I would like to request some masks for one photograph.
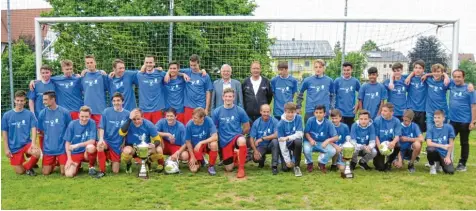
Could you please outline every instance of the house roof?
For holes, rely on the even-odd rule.
[[[11,10],[11,19],[12,41],[17,40],[21,35],[30,36],[34,39],[34,17],[40,17],[41,12],[47,12],[51,10],[47,8],[40,9],[21,9]],[[2,9],[1,14],[1,21],[2,25],[1,38],[1,42],[4,43],[8,42],[7,23],[8,25],[7,18],[7,11]],[[46,36],[47,30],[48,29],[44,24],[42,30],[43,37]]]
[[[460,53],[458,56],[458,60],[460,61],[467,60],[472,62],[476,61],[474,59],[474,54],[470,53]]]
[[[367,53],[367,61],[372,62],[408,62],[409,60],[399,51],[371,51]]]
[[[336,56],[328,41],[324,40],[307,41],[303,40],[277,40],[270,48],[272,58],[300,58],[304,57],[325,58],[332,58]]]

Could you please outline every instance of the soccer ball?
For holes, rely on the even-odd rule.
[[[390,143],[387,141],[383,142],[380,145],[380,146],[379,150],[382,155],[387,156],[388,156],[393,153],[393,149],[389,149],[388,144]]]
[[[169,159],[166,160],[165,165],[165,172],[168,174],[175,174],[180,172],[179,168],[179,164],[178,161],[174,161],[169,158]]]

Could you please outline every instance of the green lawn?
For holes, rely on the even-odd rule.
[[[472,146],[470,159],[468,163],[468,172],[458,172],[452,176],[441,174],[430,176],[424,164],[426,160],[425,156],[417,166],[417,173],[410,175],[405,168],[387,173],[373,171],[365,172],[359,169],[355,171],[356,178],[352,180],[343,180],[338,173],[334,172],[324,175],[317,171],[310,174],[304,171],[305,167],[302,161],[303,177],[297,178],[290,172],[285,173],[281,172],[276,176],[272,176],[268,163],[263,170],[258,169],[256,164],[250,163],[246,165],[247,179],[237,180],[234,173],[225,174],[222,167],[218,167],[218,175],[212,178],[203,170],[197,174],[192,174],[181,164],[182,175],[159,175],[153,172],[150,180],[141,180],[132,175],[121,173],[117,175],[108,174],[104,179],[96,180],[84,173],[73,179],[62,178],[56,171],[53,175],[32,177],[15,175],[11,168],[7,159],[2,154],[2,209],[474,209],[476,205],[476,159],[474,155],[476,135],[475,131],[470,138]],[[457,155],[459,159],[459,144],[457,144]],[[313,160],[317,159],[316,153]]]

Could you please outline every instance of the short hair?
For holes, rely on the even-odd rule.
[[[392,113],[394,110],[394,105],[392,103],[388,102],[387,102],[385,104],[384,102],[383,108],[388,108]]]
[[[297,109],[297,105],[293,102],[287,102],[284,106],[284,110],[287,111],[285,110],[291,111],[295,111]]]
[[[425,62],[422,60],[420,59],[416,61],[415,61],[412,65],[414,68],[416,64],[417,65],[421,66],[424,70],[425,66]]]
[[[262,110],[264,106],[268,106],[270,109],[270,105],[268,104],[262,104],[260,107],[260,112]]]
[[[278,69],[288,69],[288,62],[286,61],[280,61],[278,64]]]
[[[408,119],[413,120],[414,116],[414,112],[410,109],[406,109],[404,112],[403,117],[407,117]]]
[[[179,63],[176,61],[171,61],[170,63],[169,61],[168,67],[170,68],[171,65],[176,65],[178,70],[180,67]]]
[[[432,64],[431,69],[432,73],[434,70],[441,69],[443,73],[446,72],[446,68],[441,64],[438,63],[433,65]]]
[[[392,65],[392,70],[401,69],[403,69],[403,64],[399,63],[401,62],[397,62]]]
[[[220,69],[221,70],[225,67],[229,67],[230,68],[230,72],[232,72],[232,67],[228,64],[223,64]]]
[[[465,75],[465,72],[461,69],[456,69],[451,73],[460,72],[461,72],[464,79]]]
[[[332,111],[331,109],[330,116],[333,117],[342,117],[341,111],[338,109],[333,109]]]
[[[349,67],[353,68],[353,66],[351,62],[344,62],[342,66],[344,67],[348,67],[351,66]]]
[[[326,107],[324,105],[320,104],[319,104],[315,106],[314,111],[321,110],[324,112],[326,112]]]
[[[325,67],[325,63],[326,64],[324,60],[320,59],[315,59],[317,60],[314,60],[313,64],[319,63],[320,65],[321,63],[321,66]]]
[[[376,73],[377,75],[378,73],[378,69],[375,67],[370,67],[367,71],[369,75],[372,74]]]
[[[133,108],[131,112],[134,111],[139,111],[140,115],[141,113],[141,118],[143,116],[143,112],[142,109],[138,108],[134,108],[134,110]]]
[[[199,118],[202,118],[206,116],[205,109],[201,108],[202,107],[198,107],[194,109],[192,113],[192,116],[198,115]]]
[[[125,64],[123,60],[119,59],[115,59],[112,63],[113,68],[116,68],[118,66],[116,65],[120,63]]]
[[[368,111],[364,109],[359,112],[359,117],[363,115],[367,115],[369,119],[370,118],[371,118],[369,111]]]
[[[61,67],[72,66],[73,64],[74,63],[70,60],[65,59],[67,60],[62,60],[61,63]]]
[[[15,98],[18,97],[25,97],[26,99],[26,92],[22,90],[17,90],[19,91],[16,91],[14,96]]]
[[[235,92],[233,88],[229,87],[225,88],[223,91],[223,95],[225,95],[227,93],[233,93],[234,95],[234,91]]]
[[[439,115],[445,116],[445,115],[444,111],[440,110],[436,110],[434,113],[434,116]]]
[[[250,68],[253,64],[258,64],[261,68],[261,64],[260,61],[255,60],[251,62],[253,63],[250,64]]]
[[[122,102],[123,100],[124,102],[124,97],[122,93],[119,92],[115,92],[112,97],[112,99],[116,98],[120,98]]]
[[[196,63],[200,64],[200,57],[196,54],[192,54],[189,59],[189,61],[194,62],[198,62]]]
[[[43,96],[46,96],[44,95],[48,96],[49,98],[53,98],[56,99],[56,95],[55,91],[51,90],[49,90],[43,93]]]
[[[95,56],[91,54],[90,55],[86,55],[85,58],[86,59],[90,58],[95,59]]]
[[[166,108],[165,113],[173,113],[175,117],[177,113],[176,109],[175,109],[172,107],[171,107],[167,109]]]
[[[83,105],[85,106],[81,106],[79,111],[82,112],[88,112],[90,115],[92,113],[91,108],[89,106]]]
[[[52,68],[48,65],[44,64],[46,65],[42,65],[40,69],[41,70],[47,70],[51,72],[52,70]]]

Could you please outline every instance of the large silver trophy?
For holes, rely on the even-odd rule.
[[[345,163],[345,167],[343,172],[341,172],[341,177],[345,179],[349,179],[354,178],[354,175],[350,167],[350,163],[352,158],[355,151],[355,145],[351,142],[351,138],[350,136],[346,136],[346,140],[344,144],[342,146],[342,157]]]
[[[149,174],[149,168],[147,164],[146,166],[146,160],[148,160],[149,154],[149,144],[148,144],[145,142],[146,136],[144,133],[141,137],[141,143],[138,145],[137,145],[134,147],[137,155],[142,161],[141,160],[141,165],[139,169],[138,176],[140,178],[144,179],[148,179],[149,177],[148,172]]]

